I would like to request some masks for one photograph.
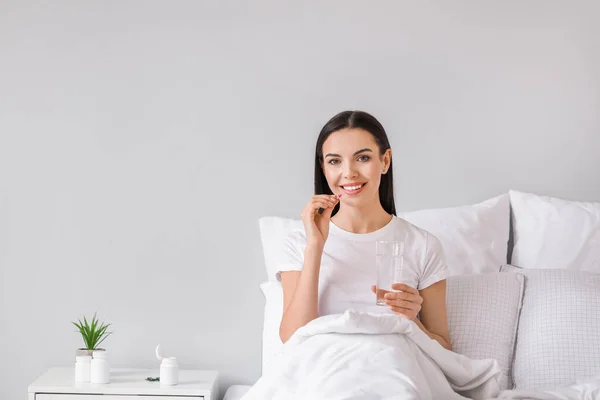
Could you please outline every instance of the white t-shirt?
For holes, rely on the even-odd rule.
[[[404,243],[404,259],[402,277],[402,283],[421,290],[447,277],[447,267],[441,243],[434,235],[394,215],[392,219],[387,225],[376,231],[364,234],[352,233],[341,229],[331,222],[329,235],[324,247],[321,263],[318,292],[319,298],[319,316],[341,313],[348,309],[381,313],[391,313],[389,307],[377,306],[375,294],[371,290],[371,285],[376,285],[375,242],[379,240],[396,240]],[[282,248],[279,271],[302,271],[307,237],[303,228],[291,232],[285,240]],[[281,279],[278,271],[276,279]]]

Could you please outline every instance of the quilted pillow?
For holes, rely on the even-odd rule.
[[[502,375],[499,383],[501,390],[512,388],[511,371],[511,363],[513,356],[518,322],[524,286],[524,277],[517,273],[496,273],[448,277],[447,282],[447,303],[448,325],[453,351],[471,358],[478,359],[492,358],[497,360],[502,371]]]
[[[526,276],[526,281],[521,314],[517,336],[517,340],[513,370],[513,378],[516,389],[549,388],[574,383],[578,380],[585,379],[600,375],[600,275],[581,271],[546,269],[521,269],[510,266],[503,266],[502,271],[518,272]]]

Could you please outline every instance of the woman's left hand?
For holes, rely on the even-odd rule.
[[[390,307],[391,311],[398,315],[414,321],[417,317],[418,313],[420,312],[423,299],[420,295],[418,290],[405,284],[396,283],[392,285],[392,290],[398,290],[401,292],[386,292],[384,296],[386,300],[386,304]],[[374,293],[376,293],[376,288],[374,284],[371,288]]]

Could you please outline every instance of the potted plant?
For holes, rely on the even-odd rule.
[[[85,347],[77,349],[76,355],[90,355],[91,357],[93,351],[104,350],[104,349],[97,347],[113,332],[108,332],[107,329],[111,324],[100,323],[95,314],[89,323],[85,316],[83,318],[83,323],[79,318],[77,322],[71,322],[76,326],[84,341]]]

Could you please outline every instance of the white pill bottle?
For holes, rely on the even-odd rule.
[[[156,346],[156,354],[157,358],[161,361],[160,370],[160,382],[161,386],[171,386],[179,384],[179,369],[176,357],[162,357],[160,345]]]

